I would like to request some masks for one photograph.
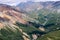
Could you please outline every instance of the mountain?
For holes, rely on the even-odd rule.
[[[24,14],[18,10],[8,5],[0,4],[0,19],[1,21],[0,22],[6,22],[11,23],[9,22],[14,23],[17,21],[24,24],[24,23],[28,22],[26,21],[22,18]],[[23,21],[23,22],[22,23],[22,21]]]
[[[59,29],[60,31],[60,12],[58,12],[60,4],[60,2],[59,1],[55,2],[54,1],[50,2],[52,1],[46,2],[37,2],[27,1],[29,2],[21,3],[17,6],[11,6],[4,4],[0,4],[0,40],[58,40],[60,37],[59,33],[60,33]]]
[[[8,5],[5,5],[5,4],[0,4],[0,40],[20,40],[21,39],[21,40],[29,39],[27,37],[30,37],[27,35],[28,34],[22,31],[22,29],[21,28],[19,28],[19,26],[16,25],[17,22],[21,23],[21,24],[26,24],[27,22],[26,20],[23,19],[24,16],[26,15],[23,12],[21,12],[19,10]],[[19,25],[22,26],[22,25]],[[22,34],[24,34],[22,35]],[[27,36],[27,37],[26,36]]]
[[[41,2],[35,2],[30,1],[23,3],[23,2],[17,5],[17,7],[21,7],[21,10],[28,12],[41,10],[42,9],[47,9],[56,8],[57,9],[58,8],[59,9],[60,8],[59,4],[60,6],[60,1],[55,1],[57,2],[53,1]],[[57,6],[58,6],[59,7],[57,7]]]
[[[36,33],[34,32],[40,32],[37,34],[42,33],[40,34],[44,33],[43,34],[45,33],[41,31],[37,28],[33,26],[35,25],[30,24],[29,21],[35,21],[35,19],[29,17],[26,13],[22,12],[17,8],[19,7],[14,7],[4,4],[0,4],[0,40],[31,40],[32,38],[31,39],[32,34]]]
[[[25,11],[25,10],[28,11],[32,11],[30,10],[34,11],[34,10],[43,8],[42,4],[41,6],[39,2],[35,2],[29,1],[25,3],[21,3],[17,5],[17,7],[21,7],[21,9]]]
[[[14,8],[8,5],[5,5],[5,4],[0,4],[0,30],[5,29],[5,28],[8,29],[9,27],[10,31],[12,30],[12,31],[15,31],[17,27],[17,29],[21,30],[21,29],[19,29],[19,27],[14,24],[16,24],[16,22],[22,23],[21,24],[27,24],[27,20],[24,19],[26,15],[24,12],[22,12],[16,8]],[[27,19],[27,18],[26,19]],[[7,28],[6,28],[7,27]]]
[[[52,7],[59,8],[60,6],[60,1],[58,1],[52,4],[54,6]]]
[[[51,8],[55,10],[57,10],[58,13],[60,13],[60,1],[56,1],[58,2],[54,2],[51,6],[53,6]]]
[[[42,36],[43,37],[36,39],[39,40],[60,40],[60,30],[56,30],[58,31],[51,32]]]
[[[21,7],[22,10],[27,11],[34,11],[39,10],[44,8],[48,8],[50,5],[54,3],[54,1],[50,1],[44,2],[35,2],[29,1],[27,2],[18,4],[17,7]]]

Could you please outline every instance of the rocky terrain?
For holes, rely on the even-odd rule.
[[[60,1],[54,2],[55,1],[50,2],[52,1],[48,2],[33,2],[29,1],[25,3],[21,3],[16,6],[17,7],[7,5],[5,4],[0,4],[0,40],[60,40],[60,33],[59,35],[60,31]]]

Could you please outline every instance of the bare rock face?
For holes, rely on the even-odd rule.
[[[21,24],[26,24],[27,22],[27,21],[23,19],[23,14],[24,16],[23,12],[21,12],[15,8],[12,7],[8,5],[2,4],[0,4],[0,24],[3,24],[1,26],[5,23],[13,23],[11,24],[18,22],[23,23]]]

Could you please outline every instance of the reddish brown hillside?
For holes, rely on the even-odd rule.
[[[17,21],[23,24],[26,24],[27,22],[27,21],[23,19],[23,13],[18,10],[17,9],[12,7],[8,5],[2,4],[0,4],[0,22],[3,22],[14,23]]]

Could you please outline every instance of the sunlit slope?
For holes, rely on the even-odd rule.
[[[60,30],[56,31],[54,31],[50,32],[45,35],[44,35],[36,40],[60,40]]]

